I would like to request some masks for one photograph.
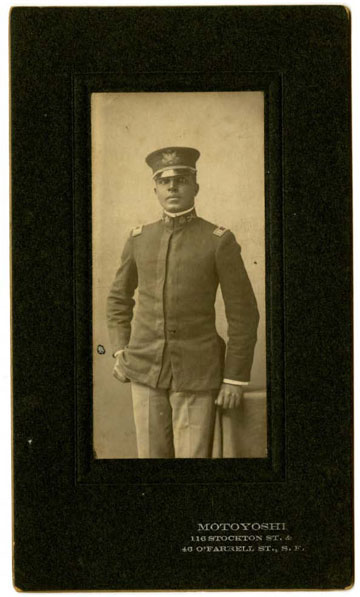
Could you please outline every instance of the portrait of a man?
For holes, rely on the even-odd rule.
[[[244,387],[249,382],[259,316],[255,296],[241,257],[241,251],[232,232],[207,221],[197,215],[194,202],[199,189],[196,177],[196,163],[200,155],[197,149],[186,147],[167,147],[152,152],[145,160],[152,170],[155,193],[163,211],[161,220],[134,228],[124,248],[121,265],[117,273],[108,298],[108,323],[115,359],[114,375],[121,382],[131,381],[131,385],[138,454],[142,458],[209,458],[212,453],[216,405],[229,409],[239,407]],[[220,284],[225,305],[229,339],[226,347],[215,326],[215,303],[217,288]],[[134,292],[138,287],[138,309],[133,322]]]
[[[261,92],[214,93],[94,93],[92,98],[93,250],[93,393],[94,451],[97,458],[266,458],[266,394],[264,176],[264,98]]]

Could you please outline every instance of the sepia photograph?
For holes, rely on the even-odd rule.
[[[11,250],[13,581],[16,591],[116,591],[335,590],[352,588],[353,580],[353,419],[351,55],[351,16],[347,6],[195,6],[13,7],[9,16],[10,50]]]
[[[228,92],[91,93],[92,194],[93,440],[95,458],[102,459],[147,458],[267,458],[265,264],[264,94],[261,90]]]

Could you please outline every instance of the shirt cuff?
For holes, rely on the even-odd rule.
[[[113,355],[115,358],[120,354],[124,352],[124,349],[119,349],[121,350],[117,350],[116,353],[115,351]]]
[[[229,384],[242,386],[246,386],[250,383],[248,382],[239,381],[227,379],[223,379],[223,383],[227,383]]]

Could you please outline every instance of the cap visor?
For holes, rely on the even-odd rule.
[[[174,176],[179,176],[196,172],[196,169],[188,167],[182,166],[177,166],[177,167],[169,169],[161,169],[154,173],[153,178],[164,178]]]

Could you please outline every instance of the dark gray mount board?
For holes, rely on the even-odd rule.
[[[23,590],[338,589],[353,584],[352,485],[352,332],[350,14],[343,6],[315,6],[127,8],[13,8],[10,18],[11,52],[12,254],[14,514],[14,583]],[[175,461],[95,460],[92,448],[91,274],[91,187],[90,94],[95,91],[236,91],[264,90],[265,112],[267,307],[269,458]],[[254,548],[224,551],[200,549],[196,537],[207,536],[206,546],[219,546],[208,536],[257,535],[262,539],[221,544]]]

